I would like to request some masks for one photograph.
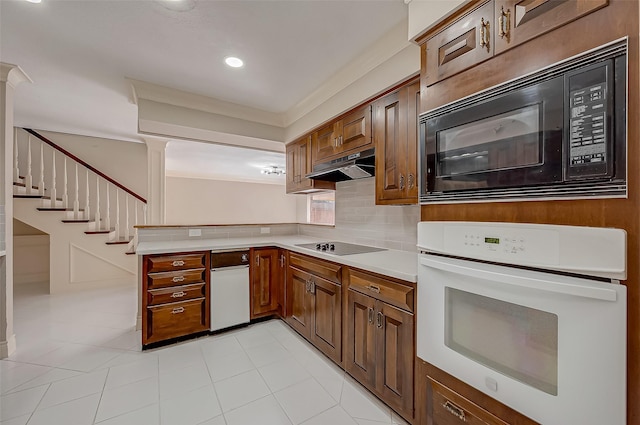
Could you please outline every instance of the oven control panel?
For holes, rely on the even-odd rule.
[[[534,236],[529,229],[509,229],[487,226],[472,228],[453,226],[445,228],[444,233],[445,250],[449,252],[458,252],[465,257],[498,261],[511,262],[515,259],[525,259],[536,264],[557,264],[559,260],[558,252],[559,240],[558,233],[550,230],[538,230]],[[540,235],[540,231],[545,233]]]

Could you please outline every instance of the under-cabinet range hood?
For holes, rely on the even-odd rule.
[[[375,149],[369,149],[361,152],[352,154],[325,162],[314,165],[313,170],[310,174],[306,175],[307,178],[334,182],[364,178],[375,176]]]

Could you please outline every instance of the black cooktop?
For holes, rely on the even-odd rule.
[[[373,252],[380,251],[386,251],[386,248],[381,248],[333,241],[331,242],[301,244],[296,244],[296,246],[335,255],[340,256]]]

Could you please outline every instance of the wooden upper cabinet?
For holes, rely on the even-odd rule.
[[[286,193],[307,193],[325,190],[335,190],[335,182],[329,182],[305,178],[312,170],[311,134],[287,145],[286,150]]]
[[[374,117],[373,124],[374,140],[376,148],[376,204],[414,204],[418,202],[417,167],[418,131],[417,119],[420,97],[420,82],[415,82],[379,99],[374,104]]]
[[[276,313],[278,309],[278,289],[281,273],[279,250],[275,248],[252,249],[252,251],[254,261],[252,267],[252,318],[266,315]]]
[[[500,53],[568,23],[607,5],[609,0],[495,0],[495,54]],[[570,40],[557,40],[562,43]]]
[[[489,1],[466,15],[459,18],[439,33],[427,40],[423,47],[426,51],[426,82],[427,86],[465,70],[492,57],[494,53],[494,1]]]
[[[338,120],[328,124],[314,132],[312,136],[312,144],[313,152],[312,156],[314,164],[321,162],[353,152],[354,153],[365,149],[372,146],[372,141],[371,114],[372,109],[371,105],[366,105],[362,107],[350,112]]]

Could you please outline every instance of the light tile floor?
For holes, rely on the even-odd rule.
[[[159,349],[140,352],[141,333],[135,330],[137,288],[127,287],[83,291],[69,294],[48,295],[42,283],[15,286],[14,313],[18,350],[10,358],[0,361],[0,425],[152,425],[156,424],[169,425],[360,425],[405,424],[403,420],[281,321],[272,320],[214,336],[205,337]]]

